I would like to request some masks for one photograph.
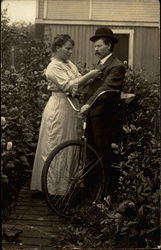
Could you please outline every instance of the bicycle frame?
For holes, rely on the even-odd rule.
[[[128,104],[132,102],[135,98],[135,94],[121,92],[121,94],[119,90],[105,90],[101,92],[100,92],[94,99],[90,106],[90,109],[100,97],[104,95],[107,95],[107,98],[111,96],[109,95],[114,95],[116,98],[119,97],[119,102],[123,104]],[[82,133],[81,140],[82,141],[84,145],[83,150],[84,148],[83,157],[83,163],[85,164],[86,151],[87,143],[87,139],[85,133],[87,125],[87,115],[88,115],[87,113],[82,115],[83,123],[83,129]],[[80,109],[77,109],[72,102],[68,96],[67,97],[67,98],[72,107],[76,112],[80,112]],[[102,158],[101,156],[100,159]]]
[[[42,189],[44,193],[46,201],[50,208],[54,211],[59,215],[65,218],[70,219],[75,213],[75,215],[79,214],[79,209],[87,206],[93,202],[97,202],[102,196],[104,188],[106,183],[105,174],[103,163],[103,155],[99,155],[97,151],[93,147],[87,143],[86,133],[87,119],[87,114],[82,115],[82,134],[80,139],[70,140],[63,142],[51,151],[48,157],[45,162],[43,169],[42,176]],[[62,157],[63,151],[67,156],[68,149],[72,150],[73,149],[76,154],[71,156],[72,161],[69,160],[68,165],[66,160],[61,162],[64,171],[60,173],[60,180],[64,179],[67,184],[66,188],[62,192],[62,185],[60,185],[60,181],[56,182],[56,176],[51,176],[51,180],[54,186],[54,190],[48,184],[48,177],[50,177],[51,171],[57,170],[57,165],[52,163],[56,163],[59,156]],[[77,113],[81,111],[75,107],[69,97],[67,97],[69,102],[72,107]],[[71,174],[65,174],[68,170],[70,166]],[[103,91],[103,95],[107,92]],[[100,97],[101,93],[97,96]],[[94,104],[97,98],[95,98]],[[113,98],[114,96],[109,95]]]

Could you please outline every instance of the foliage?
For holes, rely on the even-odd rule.
[[[14,26],[8,26],[8,20],[5,13],[2,16],[2,47],[3,55],[2,62],[1,93],[1,125],[2,131],[1,135],[2,161],[1,167],[2,177],[2,199],[3,208],[5,208],[12,199],[14,199],[17,192],[26,178],[30,176],[31,168],[38,138],[38,133],[42,111],[49,95],[46,88],[47,84],[44,74],[44,70],[49,61],[49,55],[46,51],[46,45],[41,41],[36,39],[30,35],[28,35],[28,30],[32,27]],[[18,50],[21,55],[19,62],[15,60],[15,69],[9,67],[9,60],[10,46],[16,44]]]
[[[160,199],[160,127],[157,121],[159,121],[159,82],[149,82],[142,77],[141,73],[128,69],[126,77],[125,92],[136,93],[136,98],[131,104],[124,106],[124,121],[122,139],[122,143],[118,145],[114,144],[115,154],[119,155],[113,164],[113,180],[115,183],[114,188],[110,194],[99,204],[93,204],[86,213],[80,210],[80,221],[74,224],[69,227],[67,240],[82,247],[97,247],[114,248],[118,247],[127,248],[154,248],[159,245],[160,215],[159,209]],[[119,178],[117,183],[116,173]]]

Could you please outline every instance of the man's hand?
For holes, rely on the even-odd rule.
[[[88,111],[90,107],[90,105],[88,104],[86,104],[82,106],[81,109],[80,113],[82,114],[86,114]]]

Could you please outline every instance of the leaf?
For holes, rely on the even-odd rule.
[[[135,125],[134,124],[130,124],[130,126],[131,130],[136,131],[137,129]]]
[[[79,246],[83,246],[83,243],[82,242],[78,240],[77,243]]]
[[[15,167],[14,163],[10,161],[10,162],[7,163],[6,166],[7,169],[14,169]]]
[[[2,181],[3,183],[7,183],[8,184],[9,183],[8,176],[4,174],[1,175]]]
[[[145,216],[144,211],[144,205],[142,205],[138,210],[138,216],[140,219],[144,217]]]

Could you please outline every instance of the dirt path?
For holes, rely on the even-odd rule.
[[[47,207],[46,203],[43,199],[33,198],[29,189],[29,183],[27,183],[22,189],[15,204],[15,205],[7,219],[2,225],[2,242],[3,250],[7,250],[16,249],[16,250],[23,249],[32,249],[36,250],[41,249],[41,250],[56,249],[63,249],[67,247],[62,247],[64,236],[65,231],[69,227],[70,222],[65,220],[61,218],[55,214]],[[71,249],[78,249],[71,246],[70,250]]]

